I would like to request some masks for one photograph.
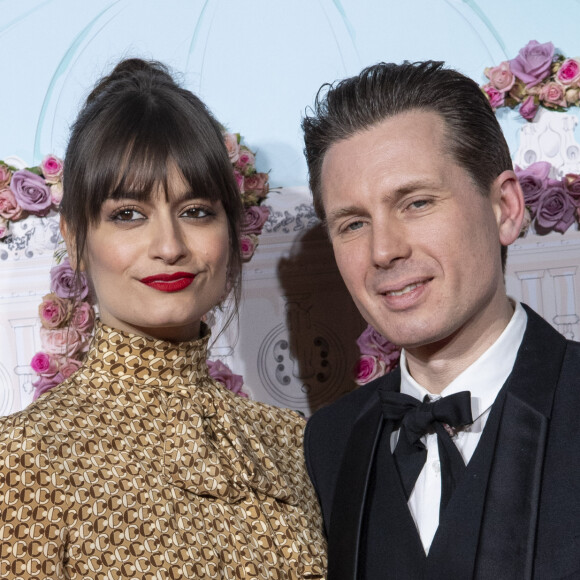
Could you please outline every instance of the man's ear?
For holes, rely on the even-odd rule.
[[[498,222],[500,242],[503,246],[507,246],[514,242],[520,235],[525,213],[525,205],[523,193],[517,177],[514,172],[510,170],[506,170],[499,175],[494,181],[492,185],[491,195],[493,196],[494,209]]]
[[[84,263],[82,259],[80,261],[77,265],[77,256],[75,236],[68,226],[64,219],[61,217],[59,226],[61,234],[65,242],[67,248],[67,252],[71,266],[75,270],[84,271],[85,269]]]

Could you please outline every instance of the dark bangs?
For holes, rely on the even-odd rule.
[[[89,228],[98,222],[102,205],[109,198],[133,197],[147,200],[161,185],[167,196],[169,170],[176,166],[190,187],[192,196],[222,202],[228,220],[231,248],[229,273],[230,287],[236,288],[241,268],[239,236],[242,217],[242,202],[224,142],[220,126],[202,102],[194,95],[176,84],[160,63],[147,63],[147,67],[136,69],[134,60],[130,69],[124,62],[97,85],[73,126],[65,158],[63,180],[64,193],[60,208],[62,217],[74,238],[77,258],[82,258]]]

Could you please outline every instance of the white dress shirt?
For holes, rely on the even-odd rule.
[[[479,441],[493,403],[512,370],[523,337],[527,322],[527,316],[521,304],[517,303],[511,320],[500,336],[488,350],[458,376],[438,395],[433,395],[415,381],[408,372],[404,349],[401,354],[400,364],[401,370],[401,391],[422,401],[427,394],[432,401],[462,391],[471,391],[471,401],[473,424],[457,433],[453,439],[467,465],[471,458]],[[408,501],[408,505],[418,530],[425,552],[428,553],[439,523],[439,515],[441,492],[441,478],[437,436],[434,432],[421,438],[427,449],[426,461]],[[399,433],[397,429],[391,436],[391,451],[395,449]]]

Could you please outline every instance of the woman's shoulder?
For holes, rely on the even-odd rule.
[[[76,429],[75,425],[78,421],[87,402],[79,391],[79,381],[74,375],[62,383],[43,394],[22,410],[4,417],[0,417],[0,456],[4,447],[9,446],[12,450],[21,449],[25,450],[31,448],[36,451],[54,444],[55,441],[67,438],[68,434]]]

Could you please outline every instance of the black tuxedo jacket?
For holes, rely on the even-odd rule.
[[[400,390],[400,373],[396,371],[362,387],[316,413],[308,422],[305,437],[305,455],[310,476],[320,498],[329,544],[329,580],[380,579],[414,580],[521,579],[580,579],[580,343],[568,341],[527,307],[528,325],[512,372],[496,399],[478,445],[443,514],[428,556],[424,552],[416,527],[408,509],[390,449],[389,434],[391,426],[383,421],[377,388]]]

